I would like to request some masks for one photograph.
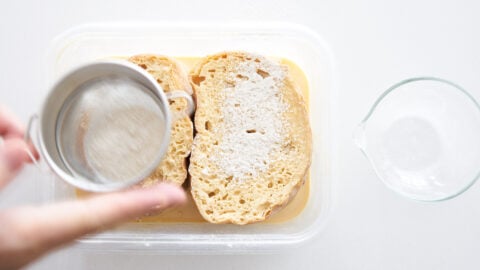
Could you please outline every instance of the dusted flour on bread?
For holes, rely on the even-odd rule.
[[[228,52],[207,57],[192,71],[191,78],[197,103],[197,110],[195,114],[195,125],[197,132],[194,140],[189,170],[191,177],[192,195],[202,216],[210,222],[245,224],[263,220],[275,211],[284,207],[303,183],[310,163],[311,155],[311,134],[304,102],[301,96],[296,91],[285,66],[258,55],[239,52]]]
[[[234,81],[233,85],[229,85],[219,92],[222,100],[222,116],[229,121],[222,121],[213,127],[218,132],[224,134],[215,153],[211,157],[225,173],[232,176],[234,181],[244,182],[250,176],[256,177],[268,169],[267,162],[272,154],[279,152],[284,135],[285,124],[278,116],[285,112],[287,105],[282,102],[280,89],[284,86],[283,82],[287,75],[281,66],[268,62],[259,63],[249,61],[240,63],[235,68],[235,72],[226,77],[228,81]]]

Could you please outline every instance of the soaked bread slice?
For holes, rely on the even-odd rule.
[[[312,139],[305,103],[288,74],[288,67],[259,55],[241,52],[226,52],[204,58],[194,69],[190,75],[197,106],[194,123],[196,130],[189,167],[191,178],[191,193],[200,212],[207,221],[214,223],[223,223],[246,224],[261,221],[282,208],[290,201],[304,182],[311,160]]]
[[[149,186],[159,181],[164,181],[181,185],[187,177],[187,171],[186,162],[191,150],[193,139],[193,124],[190,118],[186,113],[187,106],[187,101],[181,98],[170,100],[170,109],[172,113],[172,118],[171,137],[166,156],[153,173],[141,183],[144,186]],[[166,93],[175,90],[182,90],[192,95],[192,89],[189,82],[187,73],[178,62],[168,57],[157,55],[148,55],[147,54],[133,56],[128,59],[131,62],[136,64],[144,69],[152,75],[161,86]]]

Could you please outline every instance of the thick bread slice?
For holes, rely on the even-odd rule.
[[[187,176],[186,160],[190,153],[193,140],[193,125],[189,116],[184,113],[187,107],[187,102],[183,99],[178,98],[170,101],[170,108],[172,115],[171,140],[164,160],[160,163],[155,172],[142,182],[142,186],[149,186],[160,180],[181,185],[185,180]],[[150,73],[157,81],[166,93],[175,90],[182,90],[192,95],[192,89],[189,82],[187,74],[178,62],[168,57],[156,55],[136,55],[127,60],[138,65]]]
[[[190,159],[189,172],[191,176],[191,193],[202,216],[210,222],[244,224],[261,221],[285,206],[293,197],[304,182],[311,160],[312,138],[305,104],[302,97],[296,90],[293,82],[289,76],[287,67],[258,55],[240,52],[226,52],[207,57],[196,66],[190,76],[197,104],[195,119],[196,134]]]

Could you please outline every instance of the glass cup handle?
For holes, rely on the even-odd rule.
[[[167,92],[165,93],[168,99],[183,98],[187,101],[187,107],[186,112],[188,116],[191,116],[195,110],[195,103],[192,98],[189,94],[181,90],[175,90],[173,91]]]

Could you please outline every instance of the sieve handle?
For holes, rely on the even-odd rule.
[[[187,101],[187,108],[186,112],[188,116],[191,116],[193,113],[195,109],[195,103],[192,98],[189,94],[181,90],[176,90],[168,92],[165,93],[168,99],[183,98]]]
[[[36,149],[38,149],[37,145],[33,140],[31,135],[33,131],[33,126],[36,121],[38,121],[38,116],[39,115],[35,114],[30,117],[24,136],[24,140],[27,144],[31,143]],[[32,152],[31,152],[29,148],[26,148],[25,150],[35,166],[41,171],[45,171],[41,166],[37,159],[35,159],[35,158]]]

